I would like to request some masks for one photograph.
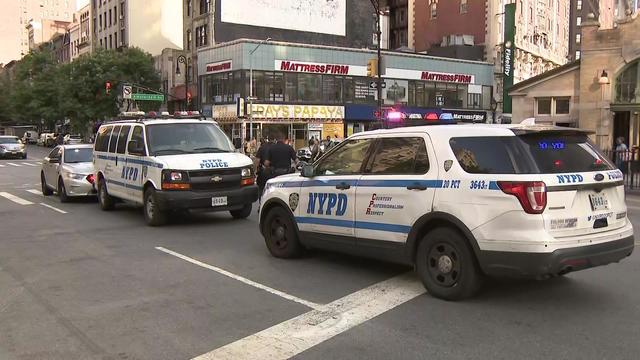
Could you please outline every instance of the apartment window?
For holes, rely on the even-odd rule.
[[[191,17],[192,13],[192,0],[186,0],[187,6],[187,16],[190,17]]]
[[[114,6],[113,12],[114,20],[114,24],[117,24],[118,20],[117,18],[118,14],[117,10],[117,6],[118,5]]]
[[[581,18],[579,15],[576,19],[576,25],[579,26],[581,25]]]
[[[122,20],[124,17],[124,4],[121,4],[120,11],[120,16]]]
[[[555,106],[555,114],[560,115],[564,115],[569,114],[570,106],[570,98],[554,98]]]
[[[537,115],[550,115],[551,113],[551,98],[538,98],[536,99],[537,105]]]
[[[109,26],[112,26],[112,11],[110,8],[108,12],[109,14]]]
[[[103,28],[102,21],[102,14],[100,14],[99,17],[99,29],[101,30]]]
[[[576,34],[576,44],[580,44],[581,40],[581,34]]]
[[[116,48],[120,47],[118,45],[118,36],[117,31],[115,34],[114,32],[114,38],[115,46]]]
[[[577,10],[582,10],[582,0],[577,0]]]
[[[109,49],[113,49],[112,35],[109,35]]]
[[[100,45],[101,49],[103,45],[103,42],[101,38],[100,40]]]
[[[200,14],[205,14],[209,12],[210,8],[210,0],[200,0]]]
[[[467,13],[468,3],[467,5],[467,0],[460,0],[460,13],[463,14]]]
[[[579,50],[575,52],[575,60],[579,60],[581,56],[581,51]]]
[[[436,19],[437,17],[437,1],[435,0],[431,0],[430,7],[430,18],[432,19]]]
[[[199,47],[208,45],[208,27],[206,24],[204,25],[196,28],[196,47]]]
[[[124,46],[125,38],[125,32],[123,28],[120,32],[120,35],[121,41],[123,44]]]
[[[534,8],[530,6],[529,9],[529,20],[532,24],[534,18],[533,9]]]
[[[523,18],[524,16],[524,7],[523,0],[521,0],[519,1],[520,17]]]
[[[187,50],[191,50],[192,37],[192,33],[191,30],[187,30],[187,37],[186,41],[187,45],[186,44]]]

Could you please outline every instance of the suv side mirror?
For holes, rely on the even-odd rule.
[[[305,164],[304,166],[303,164],[301,171],[301,175],[306,178],[310,178],[314,176],[314,171],[315,169],[313,165],[309,164]]]
[[[136,140],[130,140],[128,144],[128,149],[127,149],[130,154],[139,155],[144,155],[144,148],[143,144],[141,144]]]

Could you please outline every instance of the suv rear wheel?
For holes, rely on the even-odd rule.
[[[149,226],[159,226],[165,224],[167,220],[167,213],[159,208],[157,200],[156,191],[151,187],[144,192],[144,214],[145,220]]]
[[[98,199],[101,209],[105,211],[113,210],[115,206],[115,200],[108,193],[106,182],[104,178],[100,178],[98,182]]]
[[[449,228],[437,228],[426,235],[419,244],[416,256],[416,266],[418,274],[429,293],[436,297],[447,300],[459,300],[473,296],[479,289],[482,283],[482,276],[472,250],[464,237],[456,230]]]
[[[299,240],[299,236],[297,230],[289,213],[281,207],[277,206],[269,210],[265,217],[264,226],[263,231],[267,248],[274,257],[281,258],[293,258],[298,257],[302,254],[304,250]]]

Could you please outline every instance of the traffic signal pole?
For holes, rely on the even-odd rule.
[[[380,18],[381,14],[380,7],[380,0],[377,0],[376,13],[377,39],[377,59],[378,57],[377,66],[377,90],[378,110],[379,118],[378,120],[382,122],[383,129],[385,123],[382,114],[382,71],[381,38],[381,29]]]

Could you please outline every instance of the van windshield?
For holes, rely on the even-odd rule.
[[[147,139],[150,155],[155,156],[184,154],[203,153],[230,152],[234,151],[228,138],[220,128],[213,123],[175,123],[147,125]]]

